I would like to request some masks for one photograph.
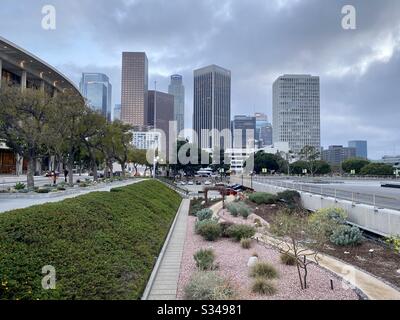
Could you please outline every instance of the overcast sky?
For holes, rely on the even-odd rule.
[[[400,0],[394,0],[317,0],[78,0],[0,0],[0,35],[33,53],[54,66],[78,84],[82,72],[102,72],[110,77],[113,88],[113,103],[120,103],[121,51],[145,51],[149,58],[150,88],[157,79],[160,91],[167,91],[170,74],[178,73],[183,74],[186,91],[186,127],[191,127],[193,102],[193,69],[210,64],[217,64],[232,71],[232,115],[264,112],[272,119],[272,82],[280,75],[287,73],[303,73],[321,76],[321,107],[322,145],[340,144],[347,145],[347,140],[368,139],[370,157],[376,159],[386,154],[400,153]],[[352,4],[357,12],[357,30],[342,29],[342,6]],[[43,16],[41,10],[44,5],[54,5],[57,15],[56,30],[44,30],[41,25]]]

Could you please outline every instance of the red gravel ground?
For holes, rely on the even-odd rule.
[[[351,289],[343,288],[341,280],[326,270],[321,268],[316,265],[310,265],[309,270],[308,282],[309,288],[301,291],[296,267],[283,265],[280,261],[280,254],[276,249],[263,246],[254,240],[251,249],[247,250],[241,248],[240,244],[228,239],[224,239],[214,242],[206,242],[201,236],[194,234],[194,225],[197,218],[189,216],[188,225],[179,281],[178,286],[177,300],[184,300],[184,288],[188,282],[191,276],[196,270],[196,266],[193,257],[194,253],[202,248],[212,248],[216,255],[216,261],[219,265],[219,274],[230,281],[238,293],[237,299],[244,300],[267,300],[271,299],[276,300],[355,300],[359,299],[358,295]],[[279,279],[273,280],[278,290],[274,296],[264,296],[255,294],[251,292],[252,278],[248,276],[249,271],[247,265],[248,260],[255,251],[259,255],[259,261],[271,263],[276,268],[279,273]],[[252,217],[248,217],[251,219],[233,218],[237,224],[240,220],[244,223],[252,223]],[[334,291],[330,287],[330,279],[334,280]],[[225,212],[224,218],[231,221]]]

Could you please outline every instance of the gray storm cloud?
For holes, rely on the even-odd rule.
[[[263,0],[203,0],[128,0],[112,1],[86,0],[76,1],[2,0],[2,10],[0,14],[0,34],[53,64],[77,82],[81,72],[104,72],[110,76],[113,86],[114,104],[120,101],[120,68],[122,51],[146,51],[149,57],[150,81],[157,79],[160,90],[167,90],[168,74],[179,73],[183,75],[187,90],[186,105],[186,124],[191,127],[192,107],[192,69],[208,64],[215,63],[232,70],[232,114],[248,114],[258,110],[272,116],[272,81],[283,73],[309,73],[321,76],[322,143],[326,146],[330,144],[344,144],[353,139],[368,139],[370,146],[370,156],[376,159],[387,153],[400,153],[400,92],[398,88],[400,72],[400,0],[375,1],[371,0],[346,1],[286,0],[267,1]],[[57,29],[53,31],[43,31],[40,25],[42,5],[53,4],[57,10]],[[357,13],[357,30],[343,30],[341,26],[341,9],[346,3],[355,6]]]

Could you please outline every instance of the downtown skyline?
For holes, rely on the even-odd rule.
[[[114,89],[112,105],[120,103],[121,51],[145,51],[149,59],[149,89],[153,89],[151,84],[157,79],[159,91],[168,92],[169,76],[176,73],[183,75],[186,92],[185,126],[192,129],[193,101],[193,70],[209,64],[219,64],[232,71],[232,115],[264,112],[272,119],[272,82],[285,73],[304,73],[318,75],[321,80],[321,141],[323,146],[341,144],[346,145],[349,140],[368,140],[370,158],[379,160],[384,154],[394,155],[400,152],[399,130],[396,121],[399,117],[398,102],[400,98],[396,90],[397,71],[400,64],[399,10],[392,8],[400,5],[394,1],[383,1],[378,4],[372,3],[365,7],[361,1],[351,1],[357,9],[357,30],[345,31],[340,26],[342,1],[330,4],[323,4],[313,1],[272,1],[269,5],[259,1],[250,1],[246,7],[229,1],[214,3],[203,2],[189,3],[177,1],[174,13],[161,3],[134,1],[115,2],[94,7],[92,0],[80,4],[75,19],[62,1],[53,1],[57,11],[57,29],[53,31],[42,30],[40,25],[42,1],[15,5],[12,1],[4,1],[5,12],[9,11],[28,18],[24,21],[14,22],[1,14],[2,35],[51,63],[78,84],[82,73],[88,71],[108,74]],[[166,18],[153,27],[139,16],[141,11],[155,18],[158,13],[149,13],[153,7],[162,4]],[[190,21],[187,16],[177,19],[183,28],[178,28],[167,24],[189,8]],[[210,15],[210,30],[200,28],[200,20]],[[96,34],[94,27],[98,18],[108,19]],[[247,26],[246,32],[233,22],[242,20]],[[141,33],[132,29],[141,23]],[[244,17],[245,13],[253,15],[252,21]],[[74,33],[78,26],[86,31]],[[224,49],[216,51],[218,45]],[[128,15],[137,19],[127,19]]]

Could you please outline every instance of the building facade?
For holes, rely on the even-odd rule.
[[[112,86],[107,75],[100,73],[82,73],[81,80],[79,86],[81,94],[85,97],[89,106],[94,110],[100,113],[109,121],[111,121],[111,114]]]
[[[396,169],[400,169],[400,155],[395,156],[391,156],[387,155],[385,156],[383,156],[381,160],[375,161],[375,162],[379,163],[383,163],[392,166]]]
[[[13,43],[1,37],[0,38],[0,91],[2,86],[20,86],[22,91],[27,88],[40,90],[52,96],[60,92],[68,90],[80,95],[79,90],[74,83],[53,67],[44,61]],[[20,157],[7,147],[4,141],[0,141],[0,174],[20,174],[24,172],[27,164],[22,157]]]
[[[344,161],[356,157],[356,149],[354,148],[350,148],[344,147],[340,145],[335,145],[337,146],[331,146],[326,150],[322,150],[322,159],[332,165],[339,165]]]
[[[291,150],[295,153],[299,153],[304,146],[312,146],[319,150],[321,146],[320,129],[320,82],[319,77],[308,75],[282,75],[273,83],[273,142],[288,142]]]
[[[256,130],[255,137],[258,148],[262,148],[273,144],[273,129],[272,125],[268,120],[268,116],[262,113],[257,113],[255,114],[256,122]]]
[[[237,115],[232,122],[232,130],[233,144],[233,148],[254,148],[255,146],[256,119],[255,117],[241,115]]]
[[[120,122],[121,118],[121,104],[116,104],[114,108],[113,117],[113,121],[119,120]]]
[[[148,122],[147,124],[157,130],[161,130],[165,135],[165,139],[161,139],[161,142],[159,147],[162,153],[165,154],[165,159],[168,159],[169,149],[169,145],[170,141],[169,136],[170,132],[169,128],[170,122],[174,122],[174,96],[169,94],[152,90],[148,90]]]
[[[352,141],[349,141],[348,143],[348,147],[351,148],[355,148],[356,150],[356,157],[359,158],[364,159],[368,159],[368,145],[367,141],[363,140],[356,140]]]
[[[136,130],[132,131],[133,136],[133,140],[132,143],[135,148],[142,150],[148,150],[152,149],[152,150],[156,149],[159,144],[160,139],[160,135],[158,132],[143,130],[145,131],[134,131]]]
[[[207,149],[217,147],[223,147],[228,148],[232,145],[231,137],[229,141],[220,134],[223,132],[231,134],[231,72],[228,70],[215,65],[211,65],[194,71],[194,103],[193,128],[196,136],[192,140],[203,149]]]
[[[179,135],[184,128],[185,106],[185,88],[183,84],[183,77],[176,74],[171,76],[170,83],[168,90],[169,94],[174,96],[174,119],[177,123],[177,129]]]
[[[121,121],[134,126],[147,125],[148,105],[148,60],[145,52],[122,52],[122,71],[121,94]]]

